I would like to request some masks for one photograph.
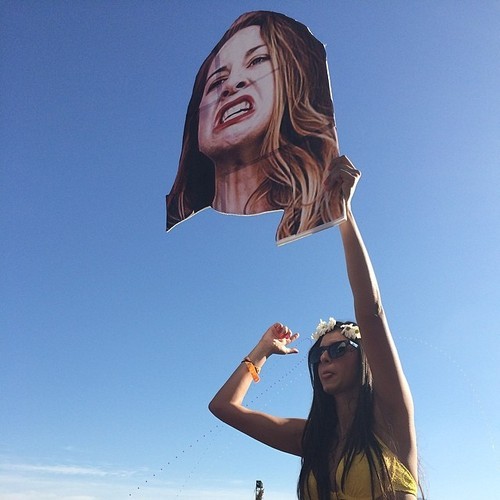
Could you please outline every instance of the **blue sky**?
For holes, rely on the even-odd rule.
[[[280,213],[251,217],[230,217],[206,210],[165,234],[164,196],[170,190],[177,168],[183,123],[195,73],[210,48],[240,12],[260,9],[277,10],[305,23],[327,48],[341,150],[364,172],[353,205],[379,278],[385,306],[414,396],[424,484],[429,500],[492,498],[493,480],[499,473],[499,245],[500,69],[500,3],[491,1],[478,2],[198,1],[72,1],[1,1],[0,5],[0,225],[1,237],[0,382],[0,500],[251,499],[256,478],[264,481],[268,500],[293,499],[299,468],[298,460],[262,446],[215,421],[206,406],[217,389],[272,322],[281,321],[302,334],[299,356],[271,359],[262,372],[262,381],[252,388],[247,402],[262,410],[289,416],[306,416],[311,394],[304,357],[319,317],[352,318],[352,306],[336,227],[279,248],[273,243]]]

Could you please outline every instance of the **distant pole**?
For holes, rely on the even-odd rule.
[[[262,500],[264,495],[264,486],[262,481],[258,480],[256,480],[255,495],[255,500]]]

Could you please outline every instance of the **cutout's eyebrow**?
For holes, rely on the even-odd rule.
[[[257,50],[262,47],[266,47],[266,45],[264,44],[257,46],[250,49],[246,52],[245,57],[247,57]]]
[[[207,77],[206,81],[210,80],[215,74],[225,71],[227,68],[227,66],[223,66],[217,69],[211,74]]]
[[[245,55],[245,58],[247,58],[253,53],[259,49],[266,46],[267,45],[263,44],[254,47],[248,50]],[[227,70],[227,66],[223,66],[219,68],[218,68],[211,74],[207,77],[206,81],[208,82],[208,80],[218,73],[222,72],[226,70]]]

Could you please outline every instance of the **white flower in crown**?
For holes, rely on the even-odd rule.
[[[329,332],[333,331],[337,323],[333,317],[330,317],[327,323],[321,319],[315,331],[311,336],[312,340],[317,340],[324,335]],[[360,328],[352,323],[344,323],[339,328],[343,336],[351,340],[361,339]]]
[[[342,335],[346,337],[348,339],[353,340],[360,339],[361,337],[359,327],[351,323],[345,323],[347,324],[343,324],[340,328]]]
[[[336,322],[336,320],[332,317],[330,317],[328,321],[329,322],[326,322],[321,319],[315,331],[311,336],[312,340],[317,340],[322,336],[331,331],[335,328]]]

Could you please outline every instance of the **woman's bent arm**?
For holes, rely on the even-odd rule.
[[[256,370],[260,370],[271,354],[284,354],[297,353],[296,349],[287,346],[298,337],[298,333],[292,335],[288,328],[276,322],[267,330],[257,345],[247,357],[247,363],[242,362],[214,397],[209,405],[210,411],[221,420],[242,432],[270,446],[285,452],[300,456],[302,434],[305,423],[304,419],[283,418],[270,415],[252,410],[243,406],[243,400],[253,380],[253,376],[249,369],[248,362],[254,366]]]

